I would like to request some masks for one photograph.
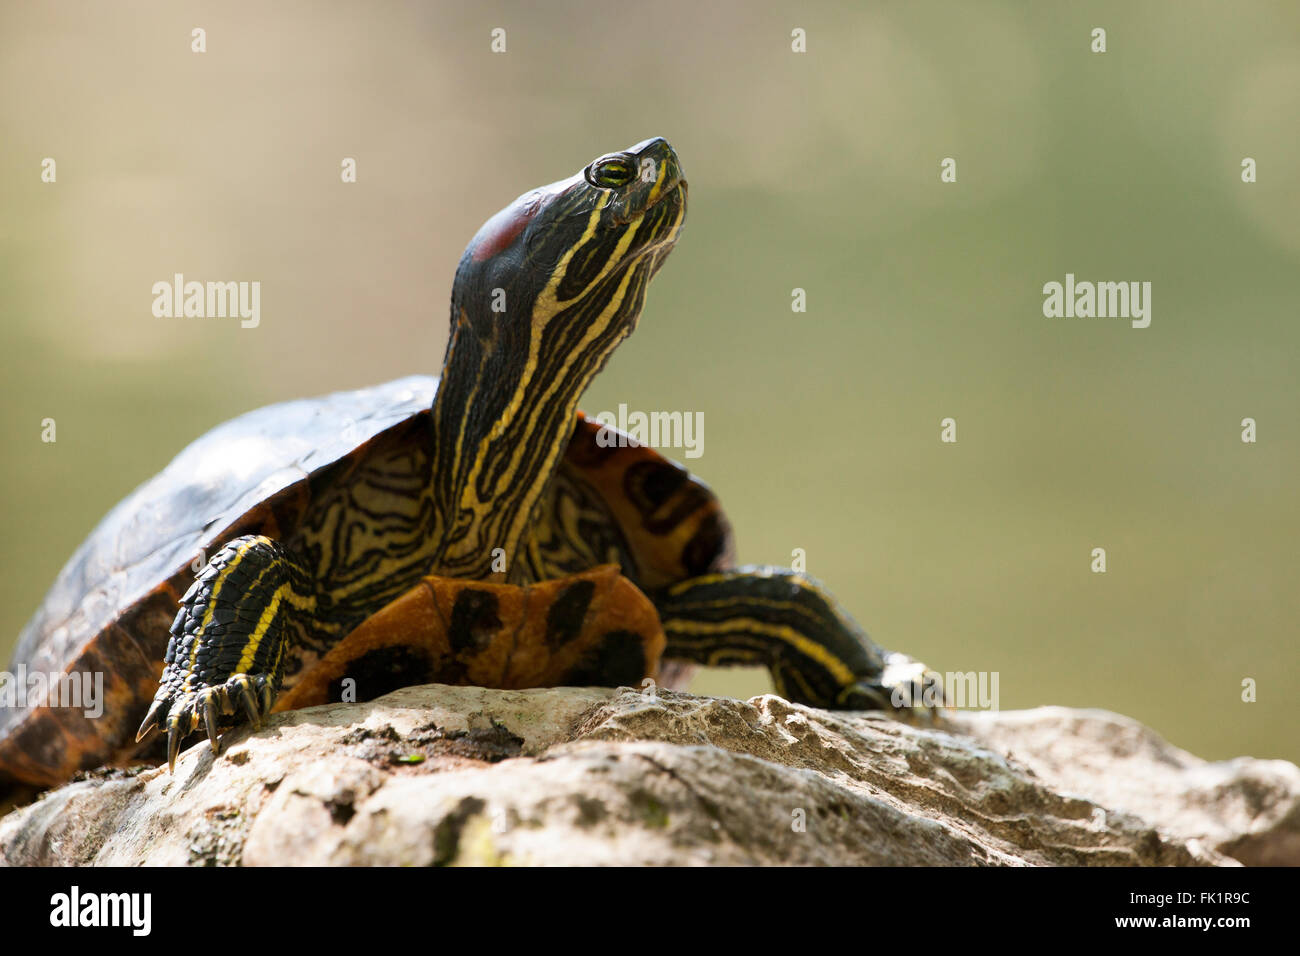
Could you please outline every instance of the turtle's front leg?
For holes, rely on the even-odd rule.
[[[768,668],[778,693],[791,701],[825,708],[932,713],[936,702],[929,699],[942,693],[940,677],[909,657],[882,650],[818,583],[799,573],[785,568],[748,567],[684,580],[654,595],[668,643],[663,656],[716,666],[755,664]]]
[[[297,556],[280,544],[262,535],[249,535],[232,540],[213,557],[183,597],[180,610],[173,623],[159,689],[137,735],[137,742],[156,727],[166,726],[168,737],[168,765],[173,770],[181,741],[203,723],[215,754],[218,750],[218,726],[232,726],[246,716],[256,729],[274,704],[283,676],[288,646],[297,629],[287,624],[295,615],[312,613],[317,605],[310,579]]]

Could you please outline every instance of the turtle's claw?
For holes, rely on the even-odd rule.
[[[173,771],[181,743],[202,724],[214,755],[220,753],[220,734],[223,724],[227,730],[246,720],[256,730],[261,730],[265,716],[272,710],[276,696],[272,683],[263,675],[235,674],[220,685],[194,690],[183,690],[175,697],[161,690],[140,728],[138,741],[162,722],[167,731],[168,768]]]
[[[177,728],[174,724],[168,727],[168,740],[167,744],[169,773],[173,773],[176,761],[179,751],[179,746],[183,735],[179,733]]]
[[[226,686],[234,690],[247,715],[250,722],[255,730],[261,730],[262,715],[258,702],[253,680],[246,675],[241,674],[233,676],[228,682]]]
[[[197,716],[191,705],[179,708],[173,708],[166,719],[167,731],[167,743],[169,772],[173,771],[181,742],[195,727]]]
[[[155,699],[139,728],[135,739],[137,743],[141,742],[144,738],[158,726],[158,722],[166,713],[168,702],[166,698],[159,697]]]
[[[217,723],[220,710],[218,695],[210,690],[203,693],[203,716],[205,728],[213,754],[216,755],[219,751],[219,736]]]

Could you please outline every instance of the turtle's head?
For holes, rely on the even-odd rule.
[[[456,529],[433,570],[463,576],[484,576],[490,549],[501,548],[511,559],[532,507],[549,480],[572,433],[578,401],[587,384],[636,325],[649,282],[674,245],[685,217],[686,185],[676,153],[663,138],[653,138],[621,152],[602,155],[572,177],[526,193],[487,222],[469,244],[458,267],[452,295],[451,329],[433,416],[436,480],[442,520]]]
[[[600,156],[573,177],[527,192],[487,221],[470,243],[461,259],[453,291],[452,337],[470,334],[490,347],[502,349],[504,359],[525,362],[530,341],[556,359],[582,347],[583,361],[593,375],[620,341],[636,327],[648,282],[671,250],[685,217],[686,186],[675,151],[663,138],[653,138],[621,152]]]

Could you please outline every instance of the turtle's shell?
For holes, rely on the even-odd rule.
[[[102,716],[89,720],[80,707],[24,707],[22,684],[18,687],[19,707],[0,708],[0,783],[7,778],[43,785],[58,784],[80,769],[101,764],[130,745],[144,710],[156,689],[177,604],[205,559],[233,537],[254,532],[281,539],[290,535],[310,506],[317,483],[345,480],[350,465],[376,452],[427,439],[430,407],[439,380],[431,376],[412,376],[370,388],[267,406],[224,423],[189,445],[165,469],[122,501],[104,518],[64,567],[43,603],[21,633],[10,671],[103,674]],[[648,448],[594,448],[594,428],[576,435],[567,457],[577,467],[596,469],[616,457],[657,462],[680,473],[680,480],[715,506],[712,492]],[[730,554],[730,531],[716,508],[704,563],[715,567]]]

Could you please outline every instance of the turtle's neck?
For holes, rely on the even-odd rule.
[[[456,308],[440,383],[432,407],[431,482],[438,521],[437,544],[429,573],[453,577],[503,581],[512,579],[513,564],[535,506],[542,497],[572,434],[579,398],[624,332],[598,352],[579,349],[559,330],[534,331],[529,324],[472,320],[462,307]]]

